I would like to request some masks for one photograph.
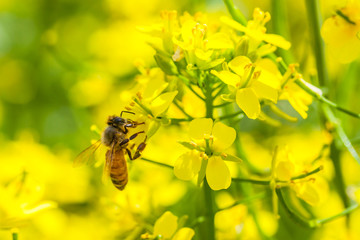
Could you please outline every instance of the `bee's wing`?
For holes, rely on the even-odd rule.
[[[75,167],[78,167],[84,164],[94,164],[95,160],[94,154],[97,149],[101,146],[101,139],[100,139],[91,145],[80,153],[75,159],[73,163],[74,168]]]
[[[103,170],[102,179],[103,183],[106,183],[108,178],[109,178],[110,173],[112,164],[113,163],[113,159],[115,156],[115,142],[114,140],[110,148],[106,153],[106,157]]]

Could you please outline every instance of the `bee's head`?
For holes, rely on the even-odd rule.
[[[128,121],[124,118],[119,117],[115,116],[110,116],[108,119],[107,123],[110,127],[111,126],[118,128],[122,128],[127,122]]]

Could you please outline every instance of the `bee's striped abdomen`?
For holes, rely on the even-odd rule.
[[[110,172],[110,177],[113,184],[117,189],[122,190],[124,189],[128,181],[128,174],[126,162],[124,155],[124,152],[122,148],[117,148],[119,149],[114,149],[114,153],[112,155],[112,160]],[[109,150],[107,154],[111,154]]]

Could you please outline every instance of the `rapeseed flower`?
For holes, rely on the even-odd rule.
[[[261,112],[261,102],[264,100],[268,100],[274,103],[277,103],[278,97],[278,90],[280,86],[280,77],[276,66],[270,59],[262,59],[254,63],[246,56],[238,56],[229,62],[228,67],[225,65],[225,69],[221,71],[212,70],[211,73],[216,76],[222,81],[229,86],[231,92],[228,96],[223,96],[224,100],[231,101],[236,101],[237,105],[244,111],[248,118],[253,119],[258,118]]]
[[[169,211],[166,211],[163,215],[158,218],[155,223],[154,226],[153,234],[146,233],[141,236],[142,239],[154,239],[175,240],[191,240],[195,233],[193,229],[187,227],[183,227],[179,228],[178,219],[178,217],[174,215]]]
[[[227,189],[231,183],[231,178],[229,169],[224,160],[236,161],[233,157],[222,152],[224,150],[230,147],[235,140],[236,136],[236,133],[234,129],[220,122],[214,123],[212,119],[208,118],[204,118],[200,119],[196,119],[190,122],[189,133],[192,142],[184,144],[186,146],[193,149],[192,150],[181,155],[176,161],[174,165],[174,173],[179,179],[186,180],[190,180],[198,174],[198,183],[202,182],[205,176],[210,187],[214,190]]]
[[[291,44],[281,36],[274,34],[270,34],[266,33],[265,25],[271,18],[270,12],[263,12],[260,8],[255,8],[253,14],[253,20],[248,21],[247,26],[244,26],[230,18],[226,17],[222,17],[222,21],[231,27],[235,29],[244,33],[249,37],[250,43],[250,49],[256,49],[262,42],[266,42],[273,45],[287,50],[290,48]]]
[[[358,58],[360,54],[360,2],[357,0],[349,0],[346,5],[346,6],[336,11],[337,14],[325,20],[321,29],[321,34],[328,49],[331,55],[335,58],[342,63],[348,63]]]

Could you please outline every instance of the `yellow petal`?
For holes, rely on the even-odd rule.
[[[174,173],[176,177],[182,180],[190,180],[195,177],[196,173],[197,175],[200,170],[201,164],[201,158],[198,151],[194,150],[181,155],[176,161],[174,165]]]
[[[251,85],[251,87],[254,91],[259,99],[260,98],[261,98],[270,100],[275,103],[277,103],[278,97],[278,91],[275,89],[259,81],[254,81]]]
[[[242,88],[244,89],[239,89],[236,93],[236,102],[238,105],[244,112],[247,116],[247,117],[251,119],[255,119],[259,116],[260,112],[260,104],[258,99],[254,91],[250,88]]]
[[[184,227],[186,228],[183,228],[179,229],[172,239],[173,240],[191,240],[195,234],[194,230],[190,228]]]
[[[177,222],[178,218],[178,217],[172,214],[171,212],[167,211],[155,222],[154,229],[154,235],[156,236],[160,235],[164,238],[171,238],[171,237],[175,232],[178,226]]]
[[[222,157],[215,156],[208,159],[208,164],[206,170],[206,178],[209,185],[211,189],[216,190],[226,189],[230,186],[231,182],[231,179],[230,172],[226,164],[221,158]]]
[[[191,138],[201,140],[199,139],[209,138],[211,134],[213,125],[213,120],[210,118],[201,118],[199,119],[195,119],[190,122],[189,127],[189,134]]]
[[[195,56],[200,59],[206,61],[210,60],[210,58],[213,52],[212,50],[205,51],[201,49],[197,48],[195,50]]]
[[[233,44],[229,37],[224,33],[216,33],[212,35],[206,40],[208,41],[206,47],[209,49],[220,49],[233,48]]]
[[[172,91],[174,92],[169,92],[162,94],[153,101],[152,101],[151,105],[151,109],[154,116],[155,117],[159,116],[161,114],[166,111],[172,102],[176,95],[177,95],[178,91]]]
[[[263,83],[276,89],[280,89],[281,79],[281,74],[278,69],[276,65],[272,60],[268,59],[262,59],[256,62],[257,70],[261,70],[261,73],[258,80]]]
[[[241,24],[226,16],[224,16],[220,18],[220,21],[233,28],[242,32],[246,32],[247,30],[247,28],[242,25]]]
[[[285,181],[289,181],[293,175],[293,174],[295,170],[295,164],[290,161],[279,161],[276,167],[275,172],[276,178],[279,180]]]
[[[318,205],[320,201],[320,197],[318,191],[315,187],[315,184],[312,182],[305,182],[307,183],[303,183],[302,186],[297,186],[293,189],[296,191],[296,195],[300,198],[307,202],[309,204],[313,206],[314,206]]]
[[[230,147],[235,140],[236,136],[236,132],[234,128],[227,126],[224,124],[220,122],[216,122],[214,125],[212,133],[213,137],[214,135],[213,149],[214,151],[219,152],[226,149]]]
[[[230,61],[228,65],[232,71],[233,71],[240,76],[243,76],[244,74],[244,72],[245,66],[251,63],[252,63],[250,59],[245,56],[239,56]]]
[[[279,35],[273,34],[264,34],[262,38],[263,38],[264,41],[279,47],[284,49],[287,50],[291,47],[291,43],[286,40],[286,39]]]
[[[241,78],[237,75],[228,71],[224,70],[224,71],[217,72],[216,70],[211,70],[210,73],[216,76],[222,81],[226,84],[229,85],[236,87],[237,84],[241,82]]]

